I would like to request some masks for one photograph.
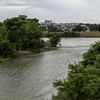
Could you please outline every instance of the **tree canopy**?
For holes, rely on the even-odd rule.
[[[56,47],[57,45],[58,43],[59,45],[60,39],[61,39],[59,34],[54,33],[54,35],[53,33],[49,40],[48,42],[49,42],[52,47]]]
[[[75,31],[79,31],[78,32],[82,31],[86,31],[88,29],[84,26],[78,25],[76,25],[74,29],[71,30]]]
[[[11,55],[10,52],[11,54],[13,50],[14,53],[17,49],[17,51],[20,50],[33,50],[37,49],[42,48],[45,46],[43,39],[42,41],[41,39],[43,35],[42,31],[39,29],[38,24],[38,19],[34,18],[36,19],[27,19],[27,16],[23,15],[18,16],[20,17],[15,17],[8,19],[4,20],[4,22],[2,23],[0,23],[0,47],[1,45],[0,52],[0,57],[1,55],[4,56],[4,53],[6,57],[8,53],[9,55]],[[8,50],[5,49],[8,48]]]

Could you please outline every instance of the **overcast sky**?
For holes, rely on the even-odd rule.
[[[25,15],[29,17],[27,18],[35,18],[39,19],[40,22],[44,22],[46,20],[52,20],[53,22],[60,23],[74,23],[72,22],[81,23],[100,23],[100,0],[0,0],[0,22],[4,21],[7,18],[17,17],[19,15]]]

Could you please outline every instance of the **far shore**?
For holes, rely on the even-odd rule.
[[[100,37],[100,32],[97,32],[94,31],[90,32],[79,32],[80,34],[79,38],[80,37]],[[63,34],[65,32],[49,32],[52,33]],[[45,33],[44,32],[44,34],[45,34]]]
[[[78,32],[80,33],[80,37],[100,37],[100,32]]]

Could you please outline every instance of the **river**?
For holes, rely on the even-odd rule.
[[[68,71],[68,67],[69,63],[74,63],[75,60],[77,62],[82,60],[82,54],[88,50],[91,44],[92,44],[96,41],[100,40],[100,38],[70,38],[64,39],[64,37],[61,41],[62,46],[56,50],[49,51],[47,52],[43,52],[38,54],[28,55],[22,56],[12,60],[0,63],[0,100],[47,100],[51,99],[52,95],[52,93],[56,93],[56,91],[54,87],[53,89],[52,82],[56,79],[62,79],[66,77],[67,77]]]

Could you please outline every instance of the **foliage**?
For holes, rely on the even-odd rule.
[[[100,54],[96,56],[96,61],[94,63],[95,68],[96,68],[100,69]]]
[[[0,55],[2,58],[7,57],[12,57],[16,56],[15,51],[16,53],[16,47],[12,42],[11,44],[9,40],[2,40],[4,41],[0,41]]]
[[[27,17],[19,16],[21,17],[16,17],[9,19],[5,20],[4,23],[7,28],[8,34],[8,41],[9,39],[10,43],[14,43],[16,45],[16,49],[19,50],[25,50],[29,48],[35,49],[39,47],[40,44],[44,44],[43,43],[44,42],[39,39],[41,38],[43,34],[39,28],[37,24],[38,20],[36,19],[24,19]],[[41,45],[40,48],[42,47]],[[39,43],[40,41],[41,43]]]
[[[21,17],[13,17],[15,18],[8,19],[4,21],[4,23],[7,29],[8,33],[8,39],[10,42],[11,43],[17,44],[16,45],[17,50],[20,50],[24,41],[25,41],[26,37],[26,35],[25,35],[27,31],[25,30],[27,29],[26,25],[27,21],[26,23],[24,16],[23,18]]]
[[[90,31],[100,31],[100,24],[91,24],[89,25]]]
[[[50,37],[49,41],[48,41],[52,47],[56,47],[57,45],[60,41],[60,35],[55,33],[51,36],[53,37]]]
[[[62,37],[79,37],[80,35],[80,33],[78,32],[71,31],[73,32],[69,31],[65,31],[65,32],[62,33],[64,34],[56,33],[58,34]],[[52,37],[53,33],[50,33],[50,32],[46,34],[46,37]]]
[[[84,61],[83,59],[82,63],[85,67],[86,66],[90,64],[91,65],[93,65],[96,59],[96,56],[100,54],[100,41],[96,42],[95,43],[91,45],[90,49],[85,53],[84,52],[83,57]]]
[[[72,31],[73,32],[67,31],[63,33],[62,36],[65,37],[79,37],[80,33]]]
[[[39,29],[42,31],[46,31],[46,26],[39,26]]]
[[[83,26],[79,25],[76,25],[74,29],[72,30],[74,31],[78,31],[78,32],[82,31],[86,31],[87,28]]]
[[[63,32],[63,31],[58,29],[57,27],[53,27],[53,25],[52,25],[48,26],[48,27],[47,31],[50,32]]]
[[[46,37],[52,37],[53,35],[53,33],[47,33]]]
[[[92,45],[91,46],[89,50],[83,55],[84,60],[83,61],[78,63],[77,65],[76,62],[73,66],[73,64],[69,64],[69,70],[67,78],[66,78],[62,80],[55,80],[55,82],[53,82],[53,86],[57,88],[58,92],[57,95],[53,95],[52,98],[52,100],[100,100],[100,41],[96,42]]]
[[[0,27],[0,56],[3,58],[7,56],[8,57],[12,57],[16,56],[15,51],[16,51],[16,47],[13,43],[9,43],[11,42],[7,39],[8,37],[8,31],[7,33],[6,28],[3,24],[2,22],[2,25]]]
[[[41,39],[43,35],[42,31],[40,30],[37,24],[33,21],[28,21],[27,24],[28,30],[27,28],[26,41],[24,43],[22,48],[24,49],[29,48],[35,49],[42,48],[45,46],[43,40],[41,40]]]
[[[28,17],[24,15],[19,15],[19,17],[15,17],[8,19],[7,19],[2,23],[0,23],[0,56],[4,57],[8,56],[6,57],[10,56],[14,56],[16,51],[21,50],[33,50],[31,51],[38,49],[39,51],[39,49],[44,47],[45,46],[45,42],[42,40],[41,39],[43,35],[42,31],[39,29],[38,24],[38,19],[34,18],[36,19],[25,19]]]
[[[0,23],[0,35],[5,35],[7,33],[6,28],[3,24],[4,23]]]
[[[100,69],[97,69],[94,67],[93,66],[84,68],[83,66],[79,65],[70,65],[70,71],[68,77],[63,80],[56,80],[54,83],[53,81],[54,87],[57,87],[58,92],[56,96],[54,95],[53,94],[52,100],[99,100],[100,98],[100,83],[99,85],[100,81]],[[78,66],[78,70],[77,68]]]

